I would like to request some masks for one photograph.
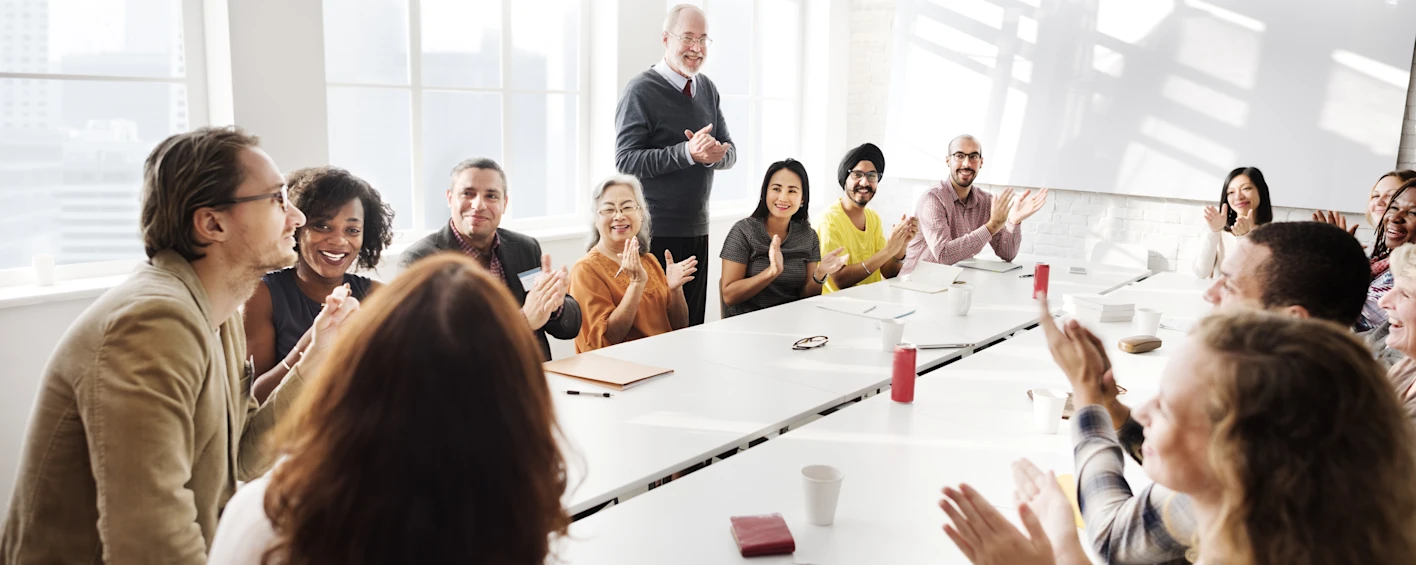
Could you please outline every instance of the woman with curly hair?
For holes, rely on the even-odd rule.
[[[286,458],[268,475],[242,487],[226,507],[211,546],[210,565],[437,564],[542,565],[571,522],[560,502],[567,485],[565,460],[540,346],[504,283],[464,254],[444,253],[419,261],[367,301],[344,328],[326,362],[308,378],[292,418],[282,421],[277,448]]]
[[[1411,564],[1416,557],[1416,472],[1412,428],[1383,369],[1349,330],[1335,324],[1255,311],[1214,315],[1201,321],[1161,375],[1158,395],[1136,412],[1145,430],[1143,470],[1157,483],[1189,496],[1196,517],[1198,564],[1261,565]],[[952,521],[945,532],[973,563],[1088,563],[1079,542],[1071,508],[1050,476],[1031,490],[1019,481],[1020,514],[1029,536],[1010,526],[973,488],[946,489],[941,505]],[[1121,459],[1121,449],[1105,408],[1088,399],[1090,386],[1076,390],[1079,407],[1072,417],[1077,457]],[[1079,348],[1062,367],[1093,374],[1082,382],[1106,382],[1094,375],[1106,371],[1105,355]]]
[[[393,211],[367,182],[343,169],[332,167],[316,167],[297,170],[288,174],[286,180],[292,202],[307,218],[307,223],[296,231],[297,264],[291,267],[265,275],[260,286],[244,306],[244,322],[248,351],[254,360],[256,380],[250,393],[261,403],[276,388],[290,368],[298,361],[309,341],[309,330],[326,297],[338,286],[348,286],[352,297],[360,301],[380,286],[379,282],[349,272],[355,264],[362,269],[375,269],[382,253],[392,243]]]

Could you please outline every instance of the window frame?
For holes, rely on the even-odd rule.
[[[209,125],[211,100],[209,95],[204,0],[180,0],[182,27],[182,40],[185,74],[181,77],[147,77],[116,75],[94,75],[63,73],[0,72],[0,79],[16,79],[126,83],[145,83],[183,85],[187,92],[186,109],[189,129],[193,129]],[[125,274],[148,259],[144,256],[130,258],[99,261],[87,261],[55,265],[55,282]],[[33,267],[29,265],[0,269],[0,288],[33,284]]]
[[[326,94],[329,88],[379,88],[408,91],[410,96],[410,126],[412,210],[396,212],[409,214],[412,228],[395,230],[395,235],[405,233],[419,236],[440,228],[436,226],[424,227],[427,219],[424,205],[431,187],[424,171],[426,165],[423,128],[424,106],[423,94],[427,92],[462,92],[495,93],[500,95],[502,121],[501,136],[502,155],[498,159],[498,164],[506,165],[510,129],[506,121],[510,102],[508,94],[521,93],[537,93],[571,95],[576,97],[576,141],[575,172],[572,176],[581,190],[573,190],[575,201],[570,213],[531,217],[517,217],[514,196],[502,227],[519,231],[529,231],[564,226],[569,222],[584,221],[589,205],[588,189],[590,185],[588,161],[590,135],[589,104],[589,76],[591,44],[589,18],[591,0],[577,0],[578,30],[576,60],[578,68],[575,90],[544,90],[507,88],[507,70],[512,62],[512,2],[525,0],[501,0],[500,45],[500,88],[454,87],[428,87],[423,84],[422,69],[422,0],[405,0],[407,4],[408,79],[406,84],[395,85],[387,84],[325,81]],[[514,178],[509,178],[508,195],[514,194],[517,190]],[[448,171],[457,163],[447,163]]]

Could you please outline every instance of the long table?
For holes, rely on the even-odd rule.
[[[959,278],[975,284],[972,310],[964,318],[946,315],[947,293],[928,294],[898,289],[887,283],[868,285],[598,350],[596,354],[674,369],[675,373],[617,393],[611,398],[564,395],[563,390],[603,390],[584,382],[548,373],[561,428],[565,431],[570,485],[564,504],[575,514],[643,491],[649,483],[814,418],[823,411],[882,390],[890,379],[892,355],[881,350],[875,321],[817,307],[818,302],[842,297],[909,304],[917,311],[904,319],[912,323],[929,322],[945,325],[962,341],[982,347],[1036,324],[1037,314],[1031,304],[1032,279],[1018,276],[1033,271],[1027,257],[1016,260],[1025,267],[1005,274],[968,270]],[[1088,265],[1088,275],[1070,275],[1065,268],[1076,263],[1053,261],[1052,291],[1106,292],[1148,275],[1143,271]],[[973,349],[928,349],[919,351],[916,370],[923,373],[972,353]],[[804,351],[790,348],[798,338],[826,334],[831,340],[826,347]]]
[[[1055,436],[1036,432],[1026,391],[1031,388],[1069,389],[1067,380],[1052,360],[1041,331],[1032,329],[918,378],[913,404],[894,404],[886,394],[876,395],[774,438],[719,465],[713,465],[620,506],[612,507],[575,523],[558,550],[567,563],[661,564],[726,563],[967,563],[939,529],[946,519],[936,506],[941,486],[969,482],[1000,506],[1012,505],[1010,462],[1024,456],[1061,474],[1072,472],[1071,446],[1065,425]],[[1162,329],[1163,348],[1143,354],[1125,354],[1114,347],[1115,341],[1132,334],[1131,323],[1085,324],[1106,342],[1120,383],[1130,390],[1121,400],[1134,406],[1149,399],[1167,360],[1186,341],[1184,332]],[[1136,284],[1122,283],[1110,295],[1165,312],[1167,320],[1200,318],[1209,310],[1198,295],[1205,285],[1184,275],[1162,274]],[[729,516],[782,512],[798,543],[795,556],[742,560],[727,530]],[[805,521],[800,469],[810,464],[830,464],[846,473],[834,526],[811,526]],[[1022,307],[1038,314],[1036,304],[1022,301]],[[1063,295],[1053,288],[1054,301],[1060,305]]]

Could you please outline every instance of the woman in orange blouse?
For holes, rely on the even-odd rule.
[[[631,175],[614,175],[596,185],[593,193],[595,230],[591,238],[587,255],[575,263],[571,271],[570,293],[580,304],[582,311],[581,331],[575,340],[577,352],[589,351],[615,344],[668,332],[688,325],[688,309],[682,288],[683,284],[693,279],[697,261],[695,256],[676,263],[666,251],[667,269],[661,268],[657,258],[649,252],[650,219],[644,200],[641,182]]]

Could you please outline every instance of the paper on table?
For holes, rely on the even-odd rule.
[[[670,374],[674,370],[645,365],[590,353],[584,353],[575,356],[544,363],[543,367],[546,371],[619,390],[623,390],[662,375]]]
[[[1193,327],[1196,322],[1194,318],[1167,318],[1161,319],[1160,328],[1188,333]]]
[[[957,266],[961,267],[988,271],[1001,273],[1020,268],[1022,266],[1017,264],[999,261],[976,259],[971,259],[956,263]]]
[[[893,287],[928,293],[935,293],[946,291],[963,271],[962,267],[926,262],[919,262],[913,272],[898,278],[891,283]]]
[[[816,301],[817,306],[824,309],[875,319],[897,319],[914,313],[915,309],[907,305],[891,303],[861,300],[844,297],[828,297]]]
[[[951,346],[956,347],[964,346],[970,347],[974,344],[958,332],[950,329],[939,323],[929,321],[917,320],[906,324],[902,340],[915,345],[918,349],[927,349],[942,348]]]

